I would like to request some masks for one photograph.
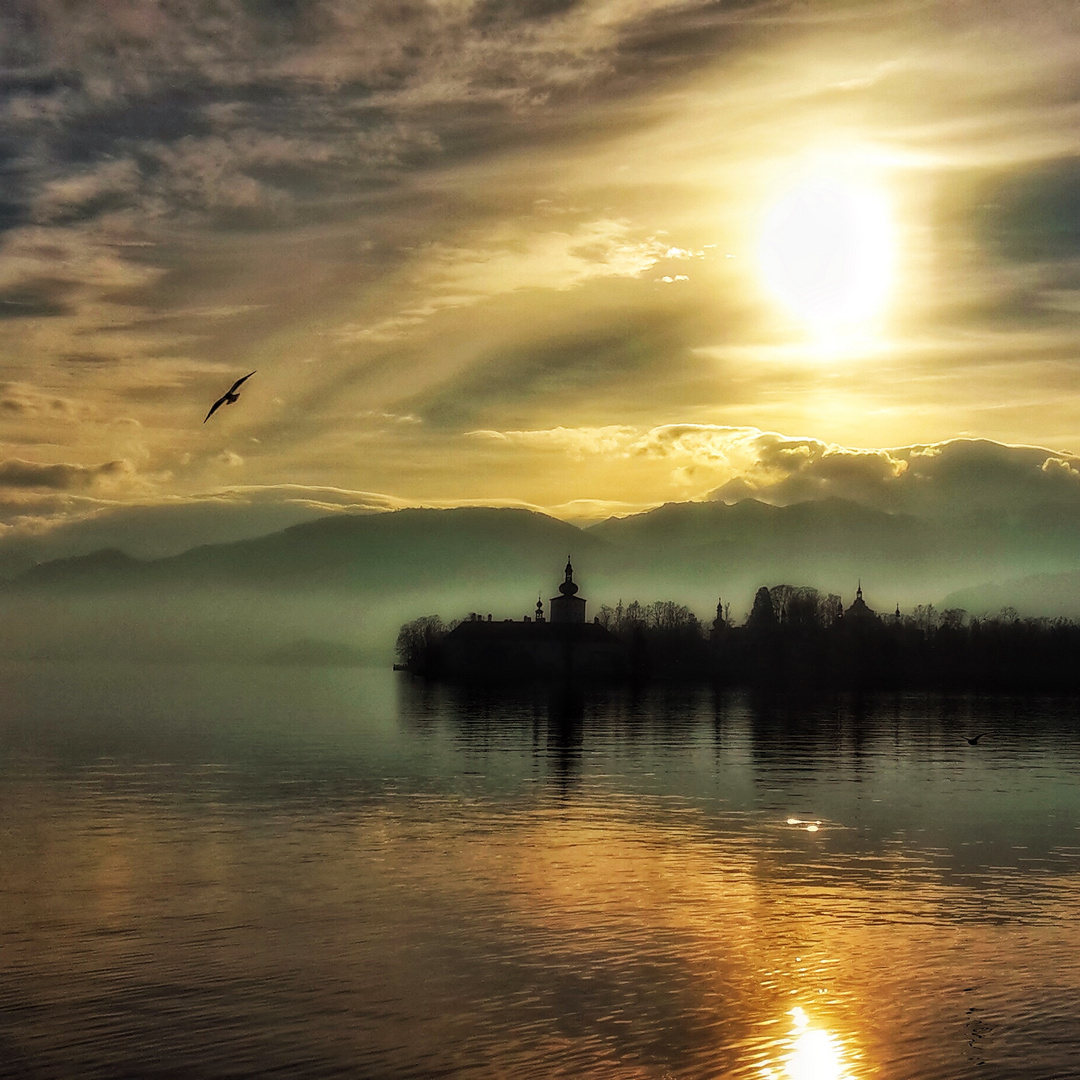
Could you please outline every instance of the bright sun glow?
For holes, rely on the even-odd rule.
[[[796,1006],[789,1013],[793,1021],[793,1028],[787,1039],[790,1051],[784,1059],[782,1073],[768,1067],[762,1070],[763,1080],[852,1080],[852,1074],[848,1071],[844,1062],[842,1048],[836,1039],[827,1031],[814,1027],[806,1013],[801,1007]]]
[[[894,247],[892,219],[889,204],[881,192],[831,171],[820,170],[805,174],[782,193],[767,212],[761,236],[760,265],[766,289],[789,311],[816,332],[827,334],[870,321],[884,306],[891,282]]]

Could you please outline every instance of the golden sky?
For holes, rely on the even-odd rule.
[[[1080,475],[1080,10],[1066,2],[531,0],[434,0],[410,4],[334,0],[14,0],[0,9],[0,523],[32,530],[108,508],[231,505],[262,525],[323,509],[478,503],[529,505],[581,522],[681,499],[859,494],[887,509],[912,463],[950,459],[960,438],[967,462],[1006,504],[1032,478],[1074,488]],[[202,422],[211,401],[252,369],[240,401]],[[835,476],[860,475],[858,493]]]

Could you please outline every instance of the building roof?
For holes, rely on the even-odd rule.
[[[460,622],[447,636],[447,640],[485,642],[497,640],[530,641],[545,641],[555,639],[569,639],[577,641],[618,641],[607,628],[597,623],[559,623],[544,621],[517,621],[513,620],[491,621],[477,619]]]

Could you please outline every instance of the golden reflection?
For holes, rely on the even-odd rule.
[[[788,1012],[793,1021],[792,1029],[785,1040],[790,1048],[779,1071],[768,1066],[761,1071],[764,1080],[842,1080],[854,1080],[853,1074],[849,1072],[844,1058],[843,1049],[836,1037],[826,1030],[814,1026],[807,1014],[801,1007],[797,1006]]]

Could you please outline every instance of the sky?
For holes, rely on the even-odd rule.
[[[1033,484],[1064,492],[1080,507],[1080,18],[1076,3],[1045,0],[820,0],[816,2],[653,0],[6,0],[0,14],[0,531],[18,538],[96,520],[154,522],[153,551],[279,527],[317,512],[470,504],[530,506],[582,524],[676,500],[758,497],[775,503],[840,493],[886,509],[962,497],[974,475],[982,498],[1006,507]],[[203,421],[211,402],[251,370],[239,400]]]

